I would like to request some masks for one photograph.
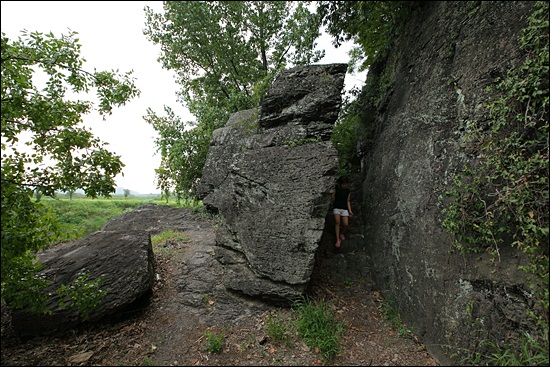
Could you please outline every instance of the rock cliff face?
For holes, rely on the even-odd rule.
[[[283,71],[275,80],[259,108],[235,113],[224,127],[215,131],[198,191],[200,197],[207,208],[220,214],[221,222],[217,234],[217,257],[226,268],[225,285],[228,289],[248,295],[279,302],[287,302],[303,295],[313,269],[314,259],[324,228],[325,217],[330,205],[330,192],[335,182],[338,163],[337,153],[329,139],[341,105],[341,96],[347,64],[333,64],[298,67]]]
[[[475,343],[484,337],[494,341],[506,340],[507,334],[530,328],[526,314],[532,306],[524,273],[517,269],[522,260],[513,249],[501,248],[500,261],[492,262],[488,254],[468,255],[450,254],[451,239],[442,227],[442,205],[438,198],[450,189],[453,176],[477,156],[464,145],[465,126],[471,121],[486,121],[488,117],[481,104],[489,98],[485,88],[499,76],[505,75],[507,68],[519,62],[518,36],[532,10],[532,2],[452,2],[425,2],[417,14],[411,17],[401,38],[386,61],[371,68],[367,80],[376,83],[384,75],[393,77],[394,84],[381,98],[376,110],[366,111],[366,136],[359,148],[362,158],[364,226],[365,245],[370,256],[376,284],[387,299],[394,299],[404,322],[414,326],[414,333],[422,338],[429,351],[443,363],[451,363],[449,356],[460,348],[473,351]],[[482,320],[482,336],[473,332],[478,325],[473,320]]]

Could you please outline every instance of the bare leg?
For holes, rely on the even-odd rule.
[[[340,215],[338,214],[334,214],[335,224],[335,232],[337,241],[336,243],[336,247],[339,248],[341,244],[340,235]]]
[[[349,227],[348,217],[346,216],[345,216],[341,218],[342,226],[343,224],[342,234],[345,236],[347,236]]]

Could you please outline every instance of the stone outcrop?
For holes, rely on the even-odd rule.
[[[330,192],[334,185],[338,162],[337,153],[329,139],[341,105],[341,96],[347,64],[332,64],[296,67],[282,72],[275,80],[259,108],[235,113],[224,127],[215,131],[198,191],[199,196],[207,208],[220,214],[222,221],[217,232],[216,256],[226,269],[224,283],[227,288],[247,295],[274,301],[286,302],[303,295],[313,269],[314,257],[322,235],[326,214],[330,205]]]
[[[39,273],[52,282],[44,292],[51,294],[47,306],[52,312],[51,314],[33,313],[23,310],[13,310],[12,323],[15,331],[22,336],[30,336],[51,334],[72,328],[85,321],[96,321],[115,314],[139,299],[150,291],[154,282],[154,260],[149,232],[127,230],[125,231],[98,231],[78,241],[56,247],[45,251],[38,256],[38,261],[43,264],[43,270]],[[90,313],[87,320],[70,307],[60,307],[60,298],[56,291],[63,284],[68,285],[78,277],[83,271],[90,275],[89,281],[94,280],[101,276],[104,282],[100,289],[108,290],[100,305]]]
[[[364,234],[374,279],[385,298],[396,300],[403,322],[414,325],[414,333],[420,336],[430,352],[444,364],[452,363],[448,357],[459,350],[470,351],[475,350],[478,337],[498,342],[529,328],[528,313],[533,306],[525,274],[517,268],[523,263],[519,251],[506,246],[500,248],[500,258],[496,260],[487,254],[462,255],[451,252],[452,240],[442,226],[444,202],[439,201],[451,187],[454,175],[481,153],[467,150],[466,133],[468,124],[487,121],[489,117],[484,105],[491,97],[486,87],[505,74],[509,67],[520,63],[519,34],[533,8],[533,2],[474,2],[466,6],[461,1],[424,2],[407,23],[400,39],[386,60],[371,66],[366,82],[375,84],[370,90],[387,90],[386,94],[378,96],[381,102],[365,111],[363,125],[365,136],[360,147],[363,181]],[[387,84],[389,75],[393,80],[391,88]],[[483,329],[479,335],[480,321]]]
[[[321,124],[330,131],[338,116],[341,104],[341,95],[347,64],[333,64],[329,65],[317,65],[293,68],[285,71],[279,75],[260,105],[260,126],[266,129],[286,124],[291,125],[311,125],[310,127]]]

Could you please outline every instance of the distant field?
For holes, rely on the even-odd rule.
[[[104,198],[92,199],[84,197],[79,197],[70,199],[66,198],[55,198],[43,197],[40,201],[45,206],[53,211],[57,216],[59,221],[65,228],[65,232],[68,238],[79,238],[90,234],[98,230],[109,220],[148,203],[154,203],[160,205],[181,206],[197,206],[201,203],[183,201],[178,205],[175,200],[161,200],[160,195],[157,197],[129,197],[127,198],[115,196],[111,198]]]

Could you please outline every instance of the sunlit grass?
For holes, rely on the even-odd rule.
[[[60,199],[42,198],[41,202],[56,214],[59,222],[71,233],[71,237],[76,238],[88,235],[99,230],[108,221],[122,214],[126,211],[132,210],[151,201],[151,200],[144,201],[143,199],[95,199],[83,198],[68,200],[70,199]]]
[[[71,198],[55,198],[43,197],[40,201],[57,216],[58,220],[65,229],[67,239],[76,239],[90,234],[101,229],[108,221],[127,212],[149,203],[179,207],[189,207],[199,211],[203,209],[201,201],[187,200],[182,200],[178,203],[175,199],[167,201],[163,199],[151,197],[140,198],[138,197],[130,197],[124,198],[119,196],[110,198],[99,198],[93,199],[85,197]]]

